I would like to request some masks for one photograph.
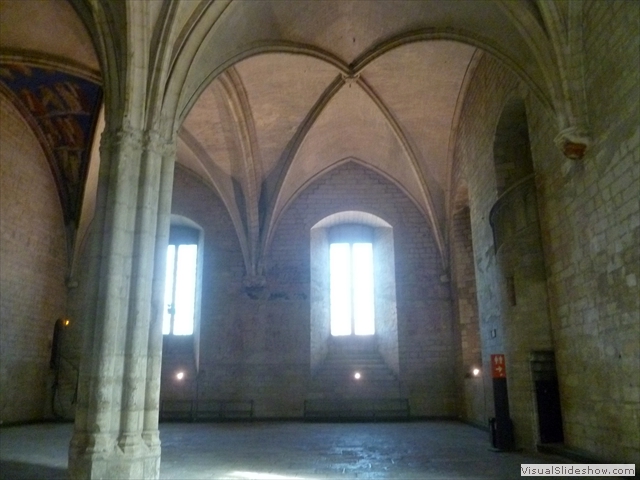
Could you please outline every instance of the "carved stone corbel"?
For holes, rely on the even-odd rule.
[[[591,144],[591,140],[590,136],[586,130],[582,128],[573,126],[561,130],[554,140],[555,143],[565,156],[566,157],[573,160],[581,160],[584,156],[588,148]]]
[[[266,286],[266,278],[262,275],[246,275],[243,280],[243,286],[245,291],[250,298],[255,299],[259,299]]]

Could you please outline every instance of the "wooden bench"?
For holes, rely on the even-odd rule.
[[[319,399],[305,400],[304,405],[304,417],[305,421],[369,421],[408,420],[410,417],[410,409],[408,399]]]
[[[217,421],[240,420],[252,420],[254,415],[254,404],[253,400],[232,400],[210,399],[202,399],[198,400],[163,400],[161,404],[160,413],[160,421]]]

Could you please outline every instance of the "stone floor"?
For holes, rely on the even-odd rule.
[[[162,454],[161,478],[178,480],[207,479],[311,480],[316,479],[500,479],[511,480],[520,477],[520,464],[525,463],[568,463],[563,459],[555,456],[518,453],[498,453],[490,451],[487,433],[461,423],[441,421],[396,423],[316,423],[276,422],[185,424],[161,424]],[[67,449],[72,430],[72,424],[39,424],[0,429],[0,480],[66,479]]]

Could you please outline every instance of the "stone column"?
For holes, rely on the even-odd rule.
[[[166,249],[174,157],[157,134],[129,128],[105,131],[101,144],[101,167],[91,255],[91,296],[85,316],[85,332],[79,384],[75,429],[69,452],[69,471],[71,479],[106,479],[121,478],[150,479],[159,477],[160,447],[157,422],[147,420],[158,415],[159,364],[161,353],[161,308],[156,304],[152,309],[152,301],[163,301],[152,293],[159,290],[164,279],[154,279],[156,261]]]
[[[150,449],[157,449],[159,458],[160,452],[160,444],[158,427],[161,377],[163,335],[162,328],[164,304],[166,265],[166,252],[169,238],[171,207],[175,160],[175,143],[166,144],[162,145],[158,139],[158,151],[161,156],[161,165],[155,245],[155,260],[151,304],[151,316],[149,330],[147,353],[145,396],[145,406],[142,438]]]

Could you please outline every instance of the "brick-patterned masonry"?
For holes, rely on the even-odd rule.
[[[549,118],[538,105],[532,105],[531,130],[537,133],[532,143],[547,267],[550,307],[560,380],[566,442],[606,459],[615,459],[638,463],[640,459],[640,356],[640,291],[638,285],[640,277],[640,131],[640,114],[638,110],[640,91],[640,36],[638,30],[640,8],[633,2],[607,2],[591,1],[584,3],[584,31],[586,95],[591,129],[594,143],[581,163],[573,163],[562,158],[549,144],[554,132]]]
[[[418,415],[455,415],[456,399],[454,371],[454,346],[452,334],[450,294],[448,283],[441,282],[442,264],[425,218],[401,190],[383,177],[353,162],[349,162],[326,174],[307,188],[293,203],[281,219],[270,250],[269,263],[269,282],[276,288],[286,292],[299,287],[302,294],[308,292],[310,228],[328,215],[345,210],[365,211],[380,217],[392,226],[394,235],[400,379],[412,404],[412,412]],[[286,279],[278,273],[288,271],[298,273]]]
[[[525,88],[519,84],[518,79],[493,58],[486,55],[479,64],[465,101],[458,147],[468,181],[474,254],[477,272],[477,285],[485,380],[484,398],[490,413],[493,409],[489,363],[491,354],[506,354],[510,415],[514,422],[516,442],[519,447],[534,449],[538,438],[535,416],[534,396],[529,356],[531,352],[551,349],[546,301],[542,254],[536,220],[526,231],[536,237],[523,242],[530,249],[518,256],[518,263],[528,260],[539,267],[508,265],[504,252],[497,254],[489,218],[491,210],[498,200],[498,191],[507,185],[500,185],[496,180],[501,164],[495,161],[494,147],[515,140],[519,145],[522,141],[520,135],[513,139],[509,132],[519,133],[519,125],[503,125],[505,110],[521,103],[513,100],[522,97]],[[512,156],[516,170],[527,171],[521,164],[528,160],[528,147],[515,149]],[[526,122],[525,114],[514,116],[512,112],[507,114],[508,121]],[[510,278],[518,293],[517,305],[513,300],[513,293],[508,291]],[[520,236],[510,240],[517,245],[525,239]],[[496,143],[497,131],[507,136]],[[532,275],[536,269],[539,275]]]
[[[638,109],[640,90],[638,17],[640,8],[633,2],[594,2],[584,2],[585,82],[590,124],[594,142],[584,159],[578,162],[565,159],[552,142],[558,129],[551,113],[496,61],[485,57],[477,69],[464,106],[457,149],[468,182],[485,371],[488,354],[511,348],[504,340],[509,327],[503,323],[511,311],[506,298],[505,286],[493,248],[492,234],[488,219],[490,209],[497,199],[492,150],[495,131],[502,107],[508,99],[518,94],[525,99],[536,185],[547,282],[550,324],[559,378],[566,444],[602,459],[635,462],[640,460],[640,432],[638,414],[640,403],[639,371],[640,315],[639,295],[640,194],[640,113]],[[523,331],[510,332],[519,348],[533,349],[534,338]],[[513,392],[509,391],[517,403],[534,392]]]
[[[451,242],[451,270],[453,299],[457,318],[457,333],[459,337],[459,378],[463,378],[461,396],[460,415],[467,420],[484,426],[485,419],[491,414],[486,409],[485,395],[482,389],[482,378],[474,378],[471,372],[473,368],[482,366],[477,297],[470,217],[469,206],[463,206],[454,214],[450,238]]]
[[[0,331],[0,423],[40,420],[49,410],[47,406],[50,343],[55,321],[66,313],[66,290],[64,282],[67,267],[65,232],[61,206],[51,172],[37,140],[16,110],[4,97],[0,97],[0,115],[3,120],[0,124],[0,199],[2,215],[0,221]]]
[[[460,164],[467,179],[474,263],[476,271],[476,284],[482,354],[484,384],[484,391],[477,394],[483,396],[482,403],[488,415],[493,415],[493,392],[491,387],[490,368],[489,360],[492,353],[504,353],[505,344],[502,318],[506,316],[504,298],[500,271],[498,267],[493,244],[493,236],[489,222],[489,211],[497,199],[497,190],[492,151],[495,132],[502,108],[506,101],[505,96],[517,88],[517,81],[495,60],[486,55],[478,65],[464,104],[456,149],[456,163]],[[474,403],[480,403],[477,398]]]
[[[325,216],[344,210],[358,210],[370,212],[386,220],[394,229],[400,368],[400,379],[417,415],[456,415],[456,395],[453,375],[455,350],[452,333],[449,286],[441,281],[442,264],[426,220],[407,196],[391,182],[358,164],[351,162],[335,169],[307,187],[282,216],[266,258],[267,288],[257,299],[250,299],[242,289],[243,265],[236,234],[222,203],[206,186],[190,175],[178,168],[174,189],[173,212],[187,217],[203,226],[205,238],[200,367],[203,372],[199,387],[201,397],[255,399],[257,416],[300,416],[310,371],[310,301],[309,297],[310,253],[310,228]],[[179,395],[178,391],[165,389],[164,395]]]

